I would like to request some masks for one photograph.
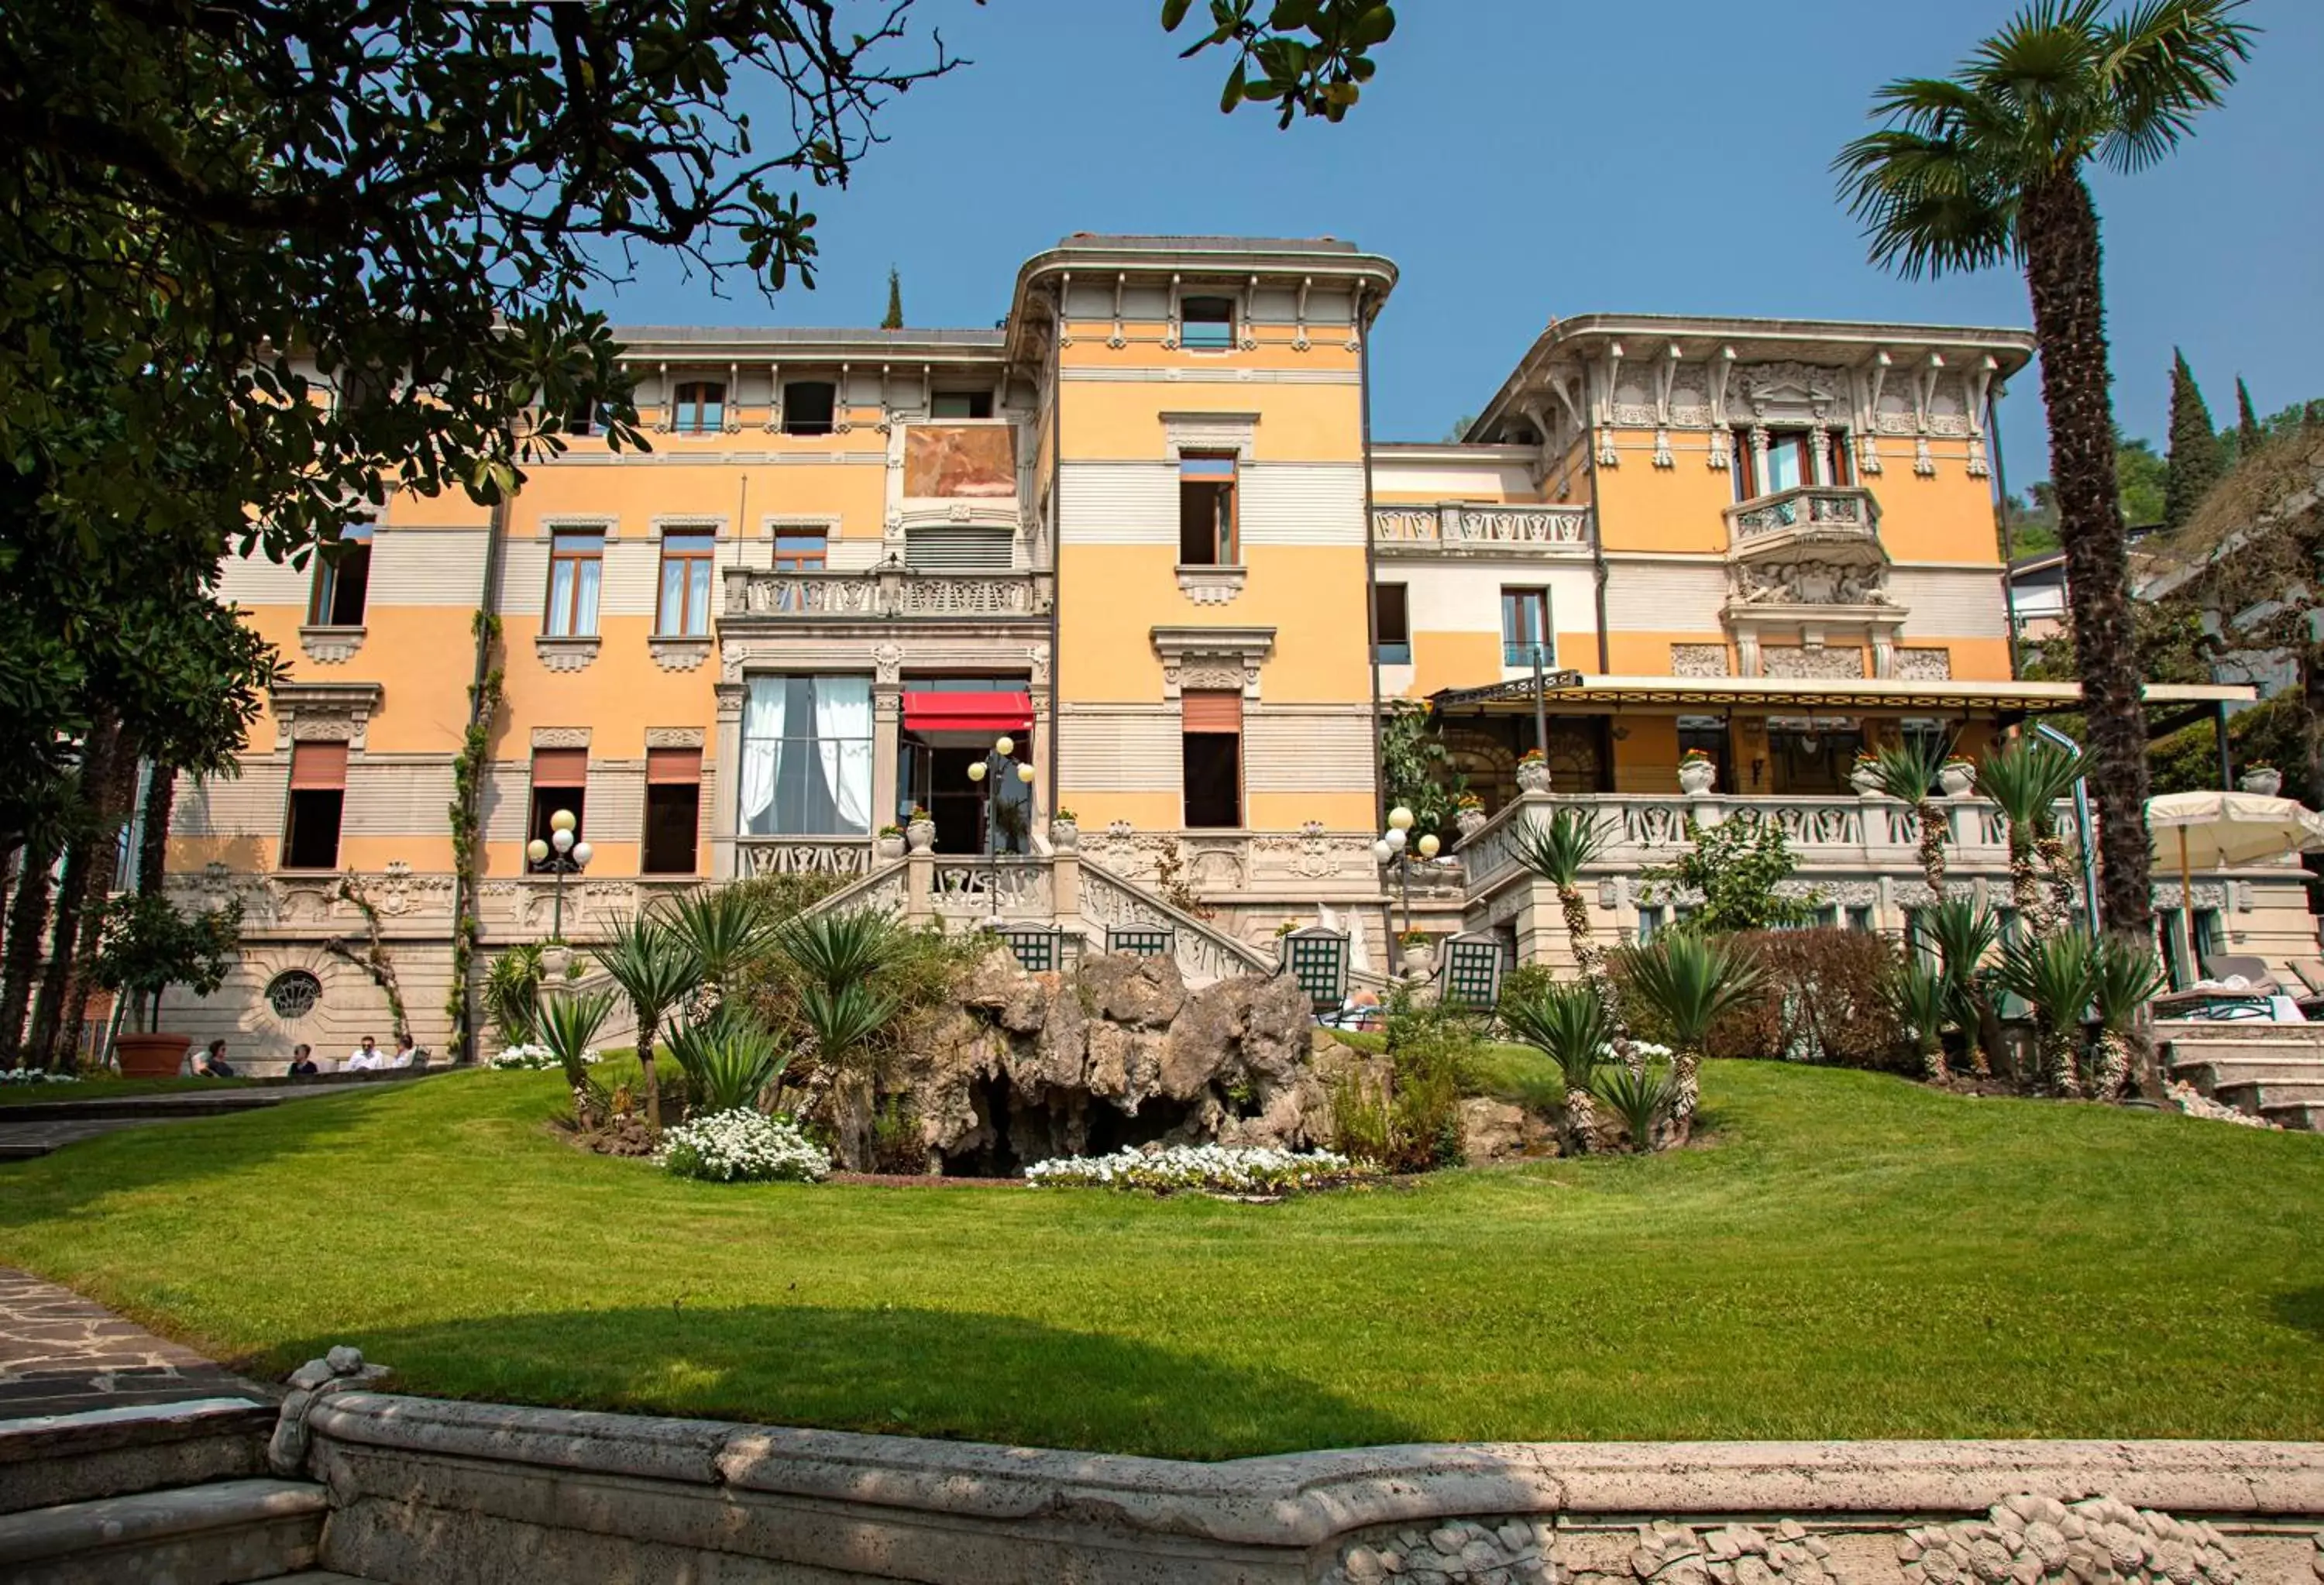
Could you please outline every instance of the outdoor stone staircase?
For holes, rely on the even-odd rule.
[[[321,1484],[271,1478],[265,1449],[276,1419],[275,1405],[254,1397],[219,1396],[160,1404],[132,1405],[0,1420],[0,1578],[32,1585],[76,1585],[136,1580],[201,1585],[261,1580],[337,1581],[345,1577],[314,1571],[329,1497]]]
[[[2290,1129],[2324,1131],[2324,1027],[2292,1025],[2164,1021],[2156,1025],[2169,1074],[2219,1101]]]

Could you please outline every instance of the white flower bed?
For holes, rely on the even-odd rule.
[[[504,1048],[488,1058],[488,1065],[493,1069],[537,1071],[557,1069],[561,1065],[552,1050],[543,1044],[523,1044]],[[592,1049],[583,1055],[582,1061],[586,1065],[595,1065],[602,1061],[601,1052]]]
[[[1129,1148],[1104,1157],[1057,1157],[1026,1167],[1025,1175],[1030,1186],[1088,1186],[1163,1192],[1176,1190],[1277,1193],[1343,1178],[1358,1169],[1347,1157],[1323,1149],[1300,1153],[1263,1147],[1182,1146]]]
[[[1649,1062],[1671,1060],[1674,1055],[1671,1047],[1656,1042],[1635,1040],[1630,1045],[1639,1059]],[[1600,1047],[1600,1060],[1609,1065],[1620,1060],[1614,1046],[1609,1044]]]
[[[667,1130],[654,1160],[675,1175],[719,1182],[758,1181],[817,1182],[827,1175],[832,1166],[827,1153],[787,1120],[772,1118],[748,1108],[739,1108],[689,1121]]]
[[[72,1083],[79,1082],[77,1074],[61,1072],[53,1072],[42,1069],[19,1067],[7,1070],[0,1070],[0,1084]]]

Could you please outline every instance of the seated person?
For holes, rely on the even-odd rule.
[[[368,1035],[362,1037],[361,1045],[342,1063],[343,1071],[367,1071],[385,1069],[388,1065],[387,1055],[378,1049],[374,1037]]]
[[[226,1058],[226,1043],[222,1037],[210,1042],[205,1053],[195,1059],[193,1072],[195,1075],[223,1078],[235,1076],[234,1070]]]
[[[314,1076],[319,1073],[318,1066],[312,1057],[310,1046],[304,1042],[295,1045],[285,1072],[288,1076]]]
[[[397,1037],[397,1051],[387,1065],[395,1069],[406,1069],[424,1064],[425,1057],[416,1052],[412,1037],[408,1033]]]

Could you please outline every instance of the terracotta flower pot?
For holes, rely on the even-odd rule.
[[[191,1038],[182,1034],[121,1032],[115,1037],[114,1052],[121,1074],[128,1078],[163,1078],[178,1076],[183,1067]]]

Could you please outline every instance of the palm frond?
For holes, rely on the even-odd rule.
[[[1978,773],[1978,790],[1993,799],[2012,825],[2030,832],[2046,829],[2052,821],[2055,803],[2070,794],[2074,783],[2085,771],[2080,751],[2066,749],[2043,739],[2022,736],[1989,751]]]
[[[761,1093],[779,1076],[790,1060],[771,1035],[729,1002],[708,1018],[690,1026],[671,1025],[666,1035],[669,1049],[687,1077],[690,1108],[699,1116],[754,1105]]]
[[[694,956],[704,981],[723,985],[764,946],[768,926],[763,907],[747,889],[738,887],[703,888],[659,903],[656,916],[682,939]]]
[[[885,911],[866,908],[835,913],[796,915],[783,922],[773,933],[774,945],[809,981],[835,992],[846,986],[861,984],[897,960],[906,947],[903,928]]]
[[[1711,1027],[1757,992],[1763,973],[1740,948],[1690,929],[1675,928],[1659,932],[1650,945],[1625,946],[1620,954],[1621,970],[1628,991],[1661,1018],[1683,1050],[1700,1048]]]
[[[1652,1150],[1658,1125],[1671,1109],[1676,1091],[1674,1073],[1664,1066],[1637,1073],[1616,1064],[1599,1074],[1593,1093],[1624,1121],[1634,1148],[1643,1151]]]
[[[2100,157],[2115,169],[2131,172],[2152,166],[2171,152],[2190,129],[2196,113],[2220,104],[2249,52],[2255,29],[2231,19],[2244,0],[2145,0],[2099,31],[2097,74],[2107,100],[2111,125],[2098,145]]]
[[[818,1053],[825,1063],[840,1066],[854,1050],[894,1018],[899,1008],[893,1000],[875,992],[858,981],[834,986],[809,984],[800,993],[800,1012],[815,1036]]]
[[[1947,897],[1917,912],[1915,922],[1919,935],[1937,952],[1948,981],[1956,988],[1970,985],[1980,966],[2000,941],[2001,919],[1989,908],[1967,898]]]
[[[1543,1052],[1559,1067],[1566,1091],[1589,1091],[1614,1033],[1603,1002],[1589,984],[1574,981],[1542,984],[1531,997],[1506,999],[1499,1010],[1502,1020],[1515,1038]]]
[[[699,959],[687,941],[664,921],[646,912],[617,917],[606,943],[591,954],[630,1003],[642,1040],[649,1040],[668,1010],[681,1004],[703,981]]]
[[[2056,931],[2035,940],[2013,943],[2001,959],[1997,976],[2003,988],[2036,1007],[2053,1027],[2068,1027],[2083,1022],[2096,988],[2096,950],[2089,935],[2078,926]]]
[[[539,1013],[538,1035],[558,1060],[570,1087],[580,1089],[589,1085],[586,1056],[613,1006],[613,993],[602,991],[585,992],[567,991],[550,995],[542,1000]]]
[[[1601,860],[1609,846],[1608,835],[1591,813],[1572,807],[1559,808],[1546,823],[1536,822],[1527,825],[1519,834],[1517,845],[1519,861],[1529,870],[1562,889],[1578,886],[1583,870]]]
[[[2118,1031],[2127,1027],[2142,1007],[2162,991],[2167,982],[2167,973],[2153,946],[2108,933],[2097,938],[2093,947],[2091,969],[2092,984],[2090,1000],[2103,1027]]]
[[[1881,745],[1873,755],[1877,782],[1885,795],[1905,802],[1917,804],[1930,797],[1941,769],[1952,751],[1950,742],[1940,744],[1926,737],[1914,737],[1902,743]]]
[[[1940,1042],[1942,1027],[1952,1012],[1952,986],[1947,974],[1921,963],[1900,963],[1882,984],[1883,1000],[1893,1017],[1904,1027],[1918,1050],[1927,1050]]]

